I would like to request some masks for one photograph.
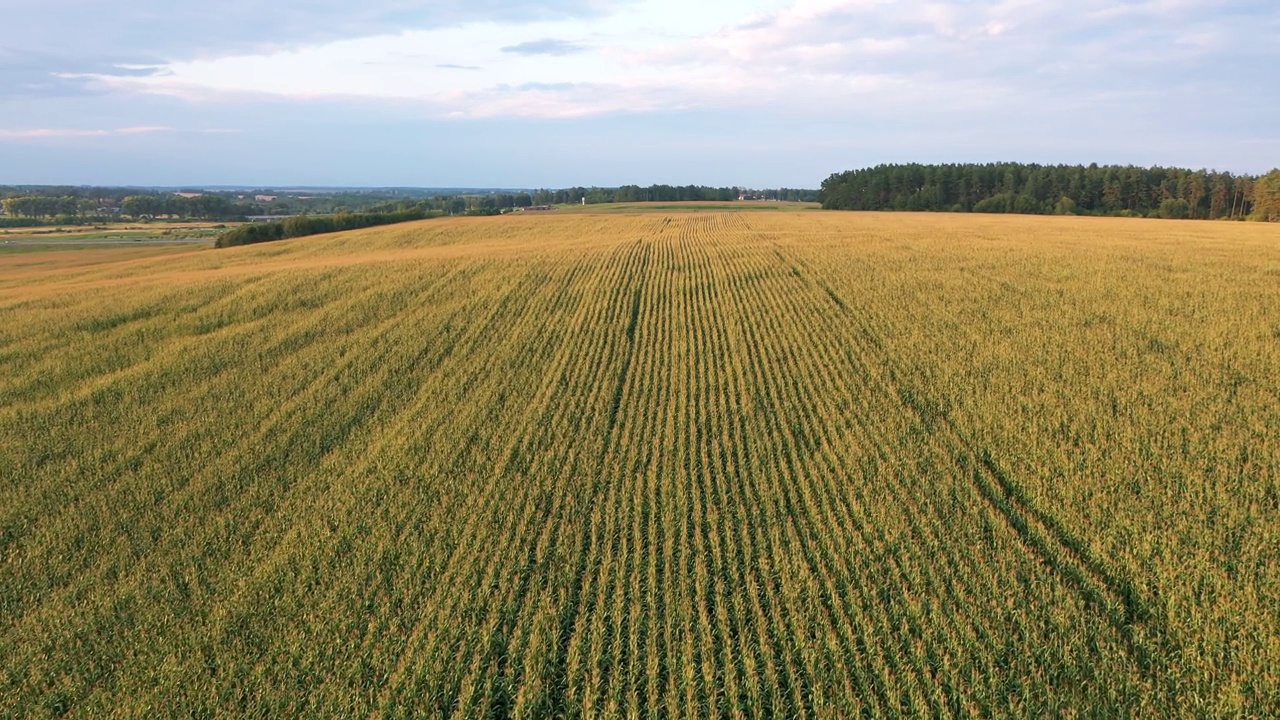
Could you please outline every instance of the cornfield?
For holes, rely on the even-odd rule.
[[[109,252],[0,255],[0,716],[210,716],[847,718],[865,716],[1269,716],[1280,703],[1280,233],[1263,225],[1090,219],[816,213],[663,213],[447,219],[229,250],[117,256]]]

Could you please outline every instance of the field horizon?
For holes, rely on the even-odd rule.
[[[738,212],[707,208],[616,208],[432,220],[227,249],[162,246],[0,251],[0,610],[10,619],[0,631],[0,708],[13,717],[280,715],[398,717],[788,717],[1265,716],[1280,703],[1280,229],[1267,224],[1076,217],[810,212],[801,206]]]

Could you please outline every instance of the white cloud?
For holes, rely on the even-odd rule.
[[[802,108],[809,113],[885,113],[913,106],[933,112],[993,106],[1015,96],[1079,107],[1107,93],[1176,92],[1180,69],[1212,61],[1227,43],[1259,25],[1229,11],[1254,8],[1247,2],[1198,0],[976,0],[969,2],[886,0],[763,0],[750,5],[719,0],[691,6],[682,0],[587,3],[579,16],[569,17],[565,4],[550,4],[551,19],[535,20],[514,5],[511,16],[275,49],[153,64],[131,63],[110,71],[59,74],[61,79],[87,81],[99,89],[167,95],[211,103],[230,98],[272,97],[299,100],[331,98],[416,104],[427,116],[455,118],[527,117],[562,118],[607,114],[768,105]],[[380,2],[356,16],[382,17],[407,7],[406,3]],[[504,3],[492,0],[482,6],[494,10]]]
[[[41,0],[5,8],[6,27],[22,31],[6,33],[5,44],[15,50],[63,57],[70,61],[85,57],[137,64],[217,56],[230,52],[261,51],[411,29],[430,29],[477,21],[513,23],[597,16],[614,11],[632,0],[542,0],[535,3],[506,0],[367,0],[354,4],[348,0],[220,0],[216,2],[192,2],[188,0],[126,0],[106,7],[100,0]]]
[[[174,128],[165,126],[134,126],[128,127],[104,129],[78,128],[0,129],[0,140],[48,140],[65,139],[122,137],[187,132],[201,134],[238,134],[240,130],[220,128],[180,131]]]
[[[717,12],[696,14],[658,30],[658,23],[680,3],[670,0],[651,0],[609,17],[524,24],[487,22],[325,43],[292,50],[169,63],[150,72],[65,74],[60,77],[89,80],[103,88],[172,95],[193,99],[259,95],[301,99],[336,97],[418,102],[429,114],[442,117],[577,117],[613,113],[747,105],[801,98],[823,90],[814,84],[835,78],[844,92],[883,89],[890,74],[878,68],[858,68],[860,58],[885,58],[909,49],[910,38],[867,35],[842,38],[821,30],[832,13],[848,10],[850,3],[806,2],[794,7],[757,12],[743,20],[740,4],[716,2]]]
[[[352,38],[414,30],[452,27],[465,23],[495,21],[510,24],[605,15],[636,0],[540,0],[532,3],[509,0],[392,0],[224,0],[197,3],[190,0],[125,0],[113,4],[96,0],[41,0],[4,3],[4,31],[0,47],[0,97],[45,97],[83,94],[83,74],[150,74],[156,68],[178,62],[240,55],[269,54]]]
[[[134,127],[109,129],[40,128],[36,129],[14,130],[0,129],[0,139],[25,140],[70,138],[86,138],[151,134],[158,133],[173,132],[172,128],[157,126],[140,126]]]

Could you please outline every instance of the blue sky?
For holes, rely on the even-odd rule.
[[[1158,164],[1263,172],[1280,163],[1280,4],[1272,0],[698,0],[550,0],[534,3],[499,0],[252,0],[119,0],[42,0],[6,6],[0,42],[0,183],[502,186],[527,187],[648,183],[815,187],[831,172],[884,162],[1020,161]]]

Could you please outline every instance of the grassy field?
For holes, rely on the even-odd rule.
[[[46,247],[90,245],[108,245],[130,243],[190,243],[200,241],[211,242],[229,227],[235,227],[238,223],[117,223],[97,226],[74,226],[54,228],[0,228],[0,253],[20,251],[27,247]]]
[[[0,257],[0,708],[6,716],[737,717],[978,716],[1047,717],[1270,716],[1280,701],[1280,230],[1270,225],[1067,218],[760,212],[455,218],[234,249],[114,255],[109,250]]]

